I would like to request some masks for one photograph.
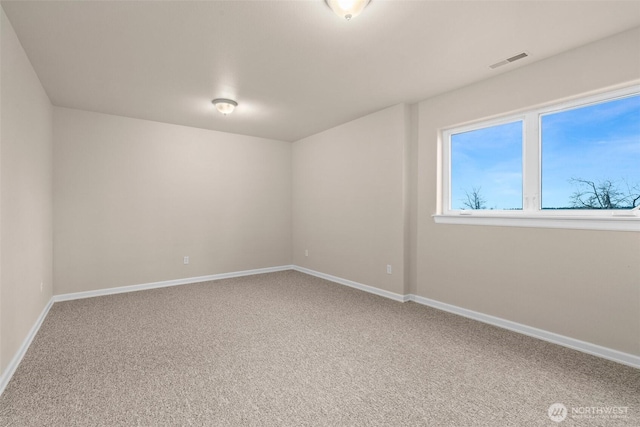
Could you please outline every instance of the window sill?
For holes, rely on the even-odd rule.
[[[640,232],[640,217],[591,217],[565,216],[501,215],[484,215],[480,214],[466,215],[437,215],[433,215],[435,223],[442,224],[474,225],[491,226],[500,226],[546,228],[579,229],[588,230],[631,231]]]

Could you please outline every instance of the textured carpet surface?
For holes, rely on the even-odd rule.
[[[640,370],[622,365],[420,305],[396,302],[293,271],[274,273],[72,301],[55,303],[0,400],[0,426],[75,426],[162,425],[260,426],[373,425],[398,426],[640,426]],[[569,412],[565,420],[557,424],[548,417],[549,406],[561,402]],[[617,415],[596,413],[615,406]]]

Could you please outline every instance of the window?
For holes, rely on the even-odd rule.
[[[633,209],[640,201],[640,94],[580,107],[541,115],[542,184],[541,200],[543,209]]]
[[[518,115],[443,131],[442,213],[435,216],[436,222],[625,230],[640,230],[640,86],[530,111]]]
[[[523,124],[520,120],[512,122],[452,134],[450,139],[451,155],[451,188],[450,209],[461,209],[518,210],[522,209],[522,158]]]

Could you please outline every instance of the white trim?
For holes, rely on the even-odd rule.
[[[52,297],[44,308],[24,340],[22,344],[4,371],[0,376],[0,394],[1,396],[23,358],[47,315],[54,302]]]
[[[633,355],[554,333],[500,318],[452,305],[416,295],[409,295],[411,301],[475,320],[549,342],[626,365],[636,368],[640,368],[640,356]]]
[[[211,281],[237,277],[268,273],[289,270],[294,267],[287,265],[285,266],[272,267],[249,270],[217,274],[158,282],[102,289],[90,291],[54,295],[52,299],[56,302],[80,299],[123,293],[152,289],[173,286]]]
[[[402,295],[327,274],[294,265],[281,266],[257,269],[166,281],[83,292],[54,295],[48,302],[15,355],[0,377],[0,396],[3,393],[41,326],[54,302],[64,301],[165,287],[259,274],[289,270],[293,270],[307,274],[400,302],[411,301],[516,332],[586,353],[640,369],[640,357],[539,329],[489,315],[477,312],[412,294]]]
[[[516,113],[482,119],[465,124],[443,128],[439,130],[440,145],[439,160],[442,167],[439,173],[438,211],[434,218],[436,223],[552,228],[624,231],[640,231],[640,216],[632,209],[611,210],[607,209],[545,209],[541,208],[542,182],[542,120],[543,116],[632,97],[640,96],[640,87],[635,80],[632,85],[614,90],[608,90],[585,96],[580,95],[564,101],[529,108]],[[522,210],[484,209],[476,211],[452,208],[451,196],[451,137],[455,135],[515,122],[519,120],[523,122],[522,158]]]
[[[601,217],[563,217],[555,215],[554,216],[498,215],[485,215],[468,212],[466,215],[433,215],[435,223],[444,224],[478,225],[489,226],[509,226],[520,227],[578,229],[591,230],[626,231],[640,231],[640,217],[621,217],[623,216],[605,218]]]
[[[611,91],[605,90],[595,94],[589,95],[585,97],[581,96],[577,96],[567,100],[542,107],[536,108],[535,110],[540,116],[544,115],[581,108],[634,96],[640,94],[640,85],[635,83],[626,87],[616,89]]]
[[[20,347],[7,367],[0,376],[0,394],[1,396],[23,358],[52,306],[56,302],[74,300],[106,295],[116,294],[172,286],[195,283],[245,276],[267,273],[289,270],[293,269],[293,266],[287,265],[234,272],[166,281],[104,289],[99,290],[55,295],[51,298],[43,310]]]
[[[640,368],[640,356],[633,355],[558,334],[471,310],[412,294],[402,295],[327,274],[294,265],[291,269],[367,292],[401,302],[411,301],[475,320],[555,344],[636,368]]]
[[[410,300],[410,295],[403,295],[381,289],[371,286],[362,284],[357,282],[323,273],[294,265],[293,264],[292,269],[297,271],[334,282],[340,284],[367,292],[373,294],[401,302],[406,302]]]

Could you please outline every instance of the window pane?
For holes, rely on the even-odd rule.
[[[509,123],[451,135],[451,189],[450,208],[454,210],[463,209],[518,210],[522,208],[522,144],[523,126],[522,121]]]
[[[542,145],[542,191],[541,200],[543,209],[629,209],[640,204],[640,94],[629,97],[555,113],[543,115],[541,119]]]

